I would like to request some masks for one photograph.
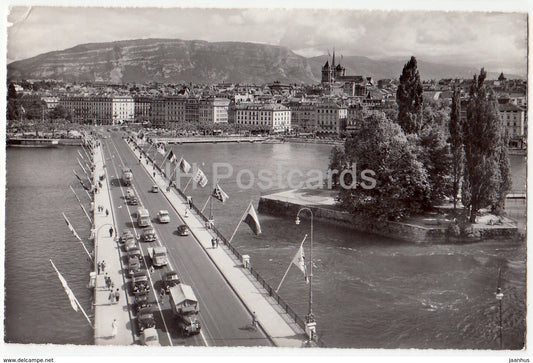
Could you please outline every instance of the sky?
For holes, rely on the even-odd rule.
[[[367,56],[373,58],[399,57],[406,58],[414,54],[419,59],[441,63],[463,65],[521,75],[525,75],[527,71],[527,9],[521,12],[509,13],[495,12],[395,11],[344,9],[263,9],[251,8],[229,9],[203,8],[126,8],[36,6],[32,7],[11,6],[7,18],[7,62],[28,58],[45,52],[64,49],[85,43],[147,38],[175,38],[187,40],[226,41],[237,41],[261,43],[284,46],[301,55],[308,57],[326,54],[334,48],[337,54]]]

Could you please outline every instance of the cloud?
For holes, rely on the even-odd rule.
[[[158,8],[105,8],[33,7],[31,12],[23,22],[15,22],[25,17],[27,7],[13,7],[8,18],[9,22],[17,24],[8,28],[8,59],[22,59],[53,50],[63,49],[84,43],[143,38],[178,38],[187,40],[196,39],[210,41],[239,41],[263,43],[285,46],[302,55],[321,55],[334,47],[339,54],[379,57],[416,55],[419,59],[440,60],[478,66],[489,62],[503,66],[508,65],[526,72],[527,52],[527,13],[458,12],[338,10],[314,9],[230,9]]]

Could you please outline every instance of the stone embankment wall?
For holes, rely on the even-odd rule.
[[[311,206],[305,206],[312,210],[315,220],[339,225],[359,231],[371,233],[391,238],[417,243],[440,243],[471,242],[488,238],[493,239],[508,239],[517,236],[517,228],[496,228],[484,229],[481,234],[475,232],[472,237],[464,237],[460,238],[450,237],[446,226],[437,226],[427,227],[405,223],[386,221],[381,221],[362,216],[352,215],[349,213],[337,210]],[[300,208],[304,206],[299,204],[265,197],[261,197],[259,201],[258,212],[278,216],[287,216],[295,218]]]

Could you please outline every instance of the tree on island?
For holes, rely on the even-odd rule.
[[[400,83],[397,90],[396,98],[398,106],[398,122],[406,134],[416,134],[420,131],[422,124],[422,116],[421,114],[423,102],[423,89],[418,70],[416,58],[412,56],[408,63],[404,65],[402,73],[400,77]]]
[[[386,118],[383,113],[374,113],[359,122],[351,138],[347,139],[345,143],[346,163],[351,166],[355,163],[357,169],[355,174],[358,178],[353,188],[340,188],[339,198],[344,208],[353,213],[361,213],[380,219],[397,220],[410,215],[419,213],[426,209],[430,201],[430,194],[431,190],[428,174],[421,162],[417,161],[417,145],[402,130],[398,124]],[[364,188],[365,182],[362,178],[362,174],[366,169],[373,172],[372,176],[376,181],[374,188]],[[345,184],[351,184],[351,180],[345,180]]]
[[[508,176],[502,175],[501,167],[509,162],[505,152],[506,146],[503,139],[502,124],[497,109],[495,97],[489,93],[485,84],[486,72],[482,67],[479,76],[474,76],[470,92],[470,97],[467,110],[467,121],[463,126],[463,138],[465,155],[463,193],[463,204],[467,210],[470,222],[475,224],[477,215],[480,209],[496,205],[505,198],[505,191],[510,185]]]
[[[450,144],[452,157],[451,178],[452,185],[451,190],[454,208],[454,211],[457,207],[457,198],[460,190],[463,171],[464,150],[463,147],[463,133],[461,119],[461,109],[460,92],[458,89],[454,89],[449,125],[448,126],[450,136],[449,140]]]

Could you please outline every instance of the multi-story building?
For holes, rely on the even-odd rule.
[[[316,129],[317,133],[327,134],[332,135],[340,135],[341,131],[345,130],[345,124],[347,116],[347,108],[336,103],[332,101],[321,103],[316,106],[315,114],[316,120]]]
[[[230,100],[225,98],[218,98],[213,97],[201,100],[199,104],[199,122],[218,123],[228,123],[228,112],[229,108]]]
[[[525,110],[518,106],[511,103],[507,103],[503,104],[500,104],[498,108],[502,122],[507,131],[508,135],[511,139],[522,137],[525,135]]]
[[[151,118],[151,110],[152,98],[148,97],[138,96],[134,98],[134,109],[135,119],[138,121],[149,121]]]
[[[113,98],[107,97],[64,97],[59,99],[59,105],[63,106],[70,114],[73,122],[82,123],[103,124],[108,125],[113,123],[114,118]]]
[[[188,98],[186,99],[185,108],[185,121],[188,122],[197,122],[199,119],[199,99],[195,98]]]
[[[167,114],[167,100],[164,98],[156,98],[152,100],[151,107],[151,121],[153,126],[159,128],[166,127],[170,126],[168,121]]]
[[[173,96],[165,98],[166,106],[166,124],[171,125],[177,123],[186,121],[186,108],[187,98],[182,96]]]
[[[363,119],[364,115],[365,109],[362,105],[358,104],[356,104],[349,107],[348,106],[347,112],[346,127],[346,131],[349,133],[355,130],[356,127],[359,122]]]
[[[291,113],[290,109],[280,104],[242,104],[235,106],[235,123],[243,125],[257,125],[259,129],[275,133],[289,131],[291,130]]]
[[[113,124],[117,124],[125,122],[133,122],[135,115],[135,106],[134,99],[130,96],[116,96],[112,98]]]
[[[297,103],[293,104],[290,104],[289,107],[291,111],[291,127],[298,126],[299,132],[307,133],[310,132],[310,133],[315,132],[316,126],[315,105],[308,103]]]

